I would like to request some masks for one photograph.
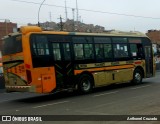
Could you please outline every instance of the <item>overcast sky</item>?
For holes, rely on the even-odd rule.
[[[160,28],[160,0],[77,0],[78,4],[79,12],[79,16],[81,16],[81,21],[85,22],[84,23],[104,26],[106,30],[116,29],[117,30],[129,31],[134,30],[143,32],[147,32],[147,30],[151,29],[155,29],[159,30]],[[0,0],[1,4],[0,5],[0,21],[5,21],[2,19],[8,19],[12,22],[16,22],[19,26],[21,25],[25,25],[28,23],[37,23],[38,21],[38,10],[40,6],[40,4],[33,4],[36,3],[42,3],[43,0]],[[50,21],[50,12],[51,14],[51,20],[55,22],[59,22],[59,18],[60,14],[65,20],[65,8],[62,7],[65,6],[65,0],[46,0],[42,6],[40,12],[40,22]],[[66,0],[68,9],[67,10],[69,19],[73,19],[72,9],[70,8],[75,8],[76,6],[76,0]],[[33,3],[25,3],[27,2],[35,2]],[[76,18],[76,10],[75,12],[75,20]],[[102,11],[100,12],[92,12],[94,11]],[[91,11],[84,11],[86,10],[93,10]],[[130,15],[135,15],[133,16],[128,16]],[[144,18],[146,17],[151,17],[149,18]],[[135,17],[135,16],[139,16],[140,17]],[[44,5],[47,4],[49,5]],[[47,6],[50,5],[52,6]]]

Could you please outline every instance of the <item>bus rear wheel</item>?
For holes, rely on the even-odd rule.
[[[77,80],[79,80],[78,85],[78,91],[83,94],[85,94],[91,92],[93,88],[93,82],[92,77],[87,74],[82,74],[84,75],[81,75],[79,79]]]
[[[133,74],[133,78],[132,83],[135,84],[141,84],[142,82],[142,71],[140,69],[136,69]]]

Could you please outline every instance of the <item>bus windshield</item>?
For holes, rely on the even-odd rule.
[[[3,44],[2,53],[4,55],[14,54],[17,53],[22,52],[22,37],[19,33],[19,35],[11,36],[8,37],[3,40]]]

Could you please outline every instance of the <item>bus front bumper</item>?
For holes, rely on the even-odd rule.
[[[36,92],[36,90],[35,86],[5,86],[7,92]]]

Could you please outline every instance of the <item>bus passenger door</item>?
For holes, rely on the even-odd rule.
[[[153,62],[152,55],[153,57],[152,52],[151,46],[144,46],[145,57],[146,69],[146,76],[149,77],[153,76]]]
[[[52,43],[53,49],[54,64],[56,72],[56,80],[57,88],[60,89],[68,88],[72,86],[73,82],[72,78],[74,73],[73,72],[73,66],[71,54],[70,43],[68,42],[64,43],[62,42],[60,43]]]

